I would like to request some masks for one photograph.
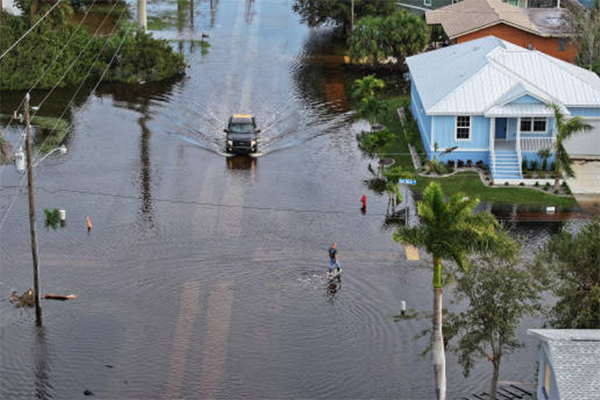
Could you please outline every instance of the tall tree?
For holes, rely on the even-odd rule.
[[[438,399],[446,399],[446,384],[444,342],[442,330],[442,290],[443,286],[442,269],[444,260],[453,261],[463,270],[468,268],[468,255],[474,253],[492,255],[503,258],[513,257],[515,250],[515,244],[491,214],[486,212],[472,213],[480,200],[466,198],[461,194],[457,194],[446,200],[439,184],[433,181],[423,192],[423,200],[418,203],[417,210],[421,222],[418,226],[400,228],[394,235],[394,240],[421,248],[431,255],[433,259],[433,360],[436,394]]]
[[[571,4],[567,2],[567,7],[570,12],[567,19],[567,23],[573,33],[571,37],[571,41],[577,48],[577,56],[576,61],[578,65],[588,69],[593,69],[598,74],[600,74],[600,2],[596,1],[596,7],[591,10],[578,4]]]
[[[564,141],[574,134],[579,132],[591,130],[593,127],[582,118],[578,116],[568,119],[563,115],[558,105],[552,103],[551,106],[554,111],[557,128],[557,136],[554,144],[555,158],[555,179],[554,190],[558,189],[560,180],[563,176],[570,177],[574,177],[575,173],[571,166],[571,160],[569,155],[564,146]]]
[[[552,327],[568,329],[600,329],[600,216],[596,218],[584,226],[579,233],[575,234],[564,231],[553,237],[539,253],[536,259],[536,263],[540,270],[548,272],[549,280],[544,283],[551,289],[558,300],[550,312]]]
[[[494,365],[490,388],[490,399],[495,400],[500,371],[502,356],[523,345],[514,334],[523,316],[536,314],[540,310],[541,289],[539,283],[529,269],[519,266],[513,261],[502,261],[494,258],[486,257],[472,265],[469,271],[461,275],[457,282],[454,303],[468,302],[468,308],[460,313],[448,315],[448,328],[457,335],[449,348],[459,356],[459,362],[462,366],[465,377],[469,375],[477,358],[486,358]]]
[[[349,33],[351,21],[351,1],[347,0],[294,0],[293,6],[293,10],[300,15],[301,20],[309,26],[314,27],[333,22],[344,27],[346,32]],[[394,1],[386,0],[354,0],[354,10],[355,20],[366,16],[387,15],[394,11],[396,6]]]

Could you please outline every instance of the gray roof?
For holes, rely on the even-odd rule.
[[[413,81],[416,87],[427,115],[483,114],[493,106],[504,105],[502,101],[521,88],[535,97],[550,100],[560,106],[573,107],[598,107],[600,103],[600,78],[595,73],[557,59],[535,50],[528,50],[492,36],[482,38],[409,57],[406,60]]]
[[[523,382],[518,385],[512,384],[498,387],[495,398],[498,400],[532,400],[534,389],[528,386],[530,385],[524,386]],[[489,393],[485,391],[470,395],[466,397],[461,397],[457,400],[487,400],[491,399]]]
[[[537,336],[548,345],[549,355],[556,379],[558,390],[561,400],[597,400],[600,386],[600,330],[567,329],[563,330],[551,329],[531,329],[527,331]]]

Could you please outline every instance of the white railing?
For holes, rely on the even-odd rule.
[[[554,143],[556,139],[553,135],[553,137],[533,138],[521,138],[520,143],[518,143],[523,151],[530,152],[537,152],[543,149],[549,148],[552,150],[554,147]]]
[[[517,140],[516,145],[516,149],[518,160],[518,167],[519,173],[522,177],[522,162],[521,145],[521,141],[519,140]]]

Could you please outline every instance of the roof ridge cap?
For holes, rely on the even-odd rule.
[[[494,59],[488,56],[489,61],[491,66],[497,69],[501,72],[514,78],[516,78],[542,93],[552,100],[552,102],[560,106],[565,107],[565,105],[560,101],[553,96],[548,93],[531,82],[524,77],[509,69],[497,60]]]
[[[567,73],[571,76],[581,81],[582,81],[590,86],[596,91],[600,93],[600,83],[594,82],[590,79],[589,80],[587,75],[584,77],[577,74],[574,74],[570,68],[565,68],[565,65],[562,64],[562,62],[555,62],[558,61],[562,61],[548,55],[535,49],[534,48],[534,52],[539,55],[551,62],[563,71]],[[586,69],[579,66],[572,64],[568,64],[575,67],[580,68],[587,73],[588,72],[592,72]]]

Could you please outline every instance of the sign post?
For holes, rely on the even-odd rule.
[[[408,189],[408,185],[416,185],[417,181],[414,179],[401,179],[400,178],[399,183],[404,185],[405,191],[405,199],[406,203],[405,212],[405,225],[408,226],[409,214],[409,210]]]

